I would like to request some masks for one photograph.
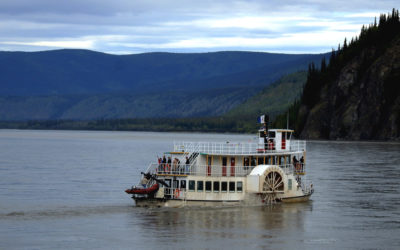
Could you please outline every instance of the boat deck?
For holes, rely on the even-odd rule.
[[[251,155],[268,155],[289,153],[306,151],[306,141],[294,140],[290,140],[286,144],[282,144],[280,148],[275,148],[274,145],[254,143],[230,142],[174,142],[174,153],[190,153],[197,152],[201,154],[218,155],[244,155],[242,156]]]
[[[155,174],[158,176],[186,177],[191,176],[198,176],[221,177],[244,177],[250,174],[250,173],[254,168],[256,166],[234,166],[206,165],[182,165],[172,170],[167,164],[156,164],[156,163],[149,166],[148,170],[151,174]],[[278,165],[286,174],[305,175],[305,164],[298,164],[295,166],[292,164],[288,164],[284,165]]]

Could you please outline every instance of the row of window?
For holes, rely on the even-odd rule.
[[[223,181],[222,182],[216,181],[197,181],[197,185],[196,186],[196,181],[190,179],[189,184],[189,191],[193,191],[204,192],[202,191],[211,192],[228,192],[226,191],[233,192],[242,192],[243,190],[243,182],[239,181],[235,183],[234,181],[229,181],[231,182]],[[173,188],[177,188],[186,189],[186,180],[182,180],[181,179],[180,184],[178,180],[174,180],[173,183]],[[292,191],[292,180],[288,178],[288,189]],[[170,179],[165,180],[168,184],[172,183]]]
[[[243,157],[243,166],[253,166],[265,164],[270,164],[274,165],[276,164],[280,165],[291,164],[291,160],[290,155],[284,155],[278,156],[280,155],[276,156],[257,156]],[[228,157],[222,157],[222,166],[227,166]],[[230,166],[235,166],[235,162],[236,158],[231,156],[230,161]],[[213,159],[212,161],[212,157],[208,157],[207,160],[208,165],[212,165]]]
[[[230,181],[229,182],[225,181],[199,181],[189,180],[189,191],[206,192],[242,192],[243,190],[243,182],[239,181],[238,182]]]

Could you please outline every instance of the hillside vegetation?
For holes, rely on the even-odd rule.
[[[40,52],[0,52],[0,119],[4,121],[43,120],[81,120],[170,117],[193,117],[216,116],[224,114],[284,75],[301,69],[305,69],[310,61],[319,61],[323,55],[297,55],[245,52],[224,52],[191,54],[151,53],[119,56],[83,50],[57,50]]]
[[[299,99],[302,93],[302,90],[307,78],[307,71],[301,71],[286,75],[244,102],[231,110],[224,116],[229,117],[234,117],[252,119],[253,120],[261,114],[268,114],[272,118],[286,111],[295,100]]]
[[[70,119],[56,120],[45,120],[39,119],[27,121],[0,121],[0,128],[27,129],[61,129],[84,130],[122,130],[145,131],[185,131],[208,132],[221,132],[254,133],[258,128],[257,117],[266,110],[272,111],[271,114],[284,112],[288,104],[298,99],[306,79],[306,72],[302,71],[286,75],[246,101],[238,106],[227,114],[222,116],[206,116],[179,118],[147,118],[103,119],[79,121]],[[213,105],[204,101],[203,105],[208,106],[212,110],[228,109],[228,105],[214,107]],[[228,102],[233,105],[232,100],[238,100],[232,97],[233,93],[229,93],[226,98],[233,98],[226,100],[218,100],[221,102]],[[39,115],[42,110],[36,110]],[[186,103],[187,108],[192,107]],[[64,98],[63,101],[69,101]],[[115,112],[120,112],[116,109]]]
[[[381,15],[379,19],[367,27],[363,27],[359,36],[349,41],[345,40],[342,46],[339,46],[338,50],[333,52],[328,64],[323,59],[319,68],[312,63],[309,67],[307,80],[301,100],[291,106],[291,122],[302,138],[323,139],[336,139],[375,140],[400,139],[400,23],[398,10],[393,9],[392,13],[387,15]],[[286,115],[282,115],[277,119],[276,124],[284,124]]]

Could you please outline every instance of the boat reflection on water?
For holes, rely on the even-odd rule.
[[[287,247],[295,247],[297,241],[304,241],[303,234],[305,230],[304,223],[308,214],[312,211],[312,201],[301,203],[281,203],[271,206],[265,206],[210,208],[180,208],[182,209],[156,208],[152,209],[135,207],[132,213],[132,222],[139,225],[142,229],[141,233],[144,238],[148,237],[157,233],[156,240],[149,242],[149,247],[160,247],[166,244],[171,248],[171,241],[184,248],[200,248],[209,247],[213,248],[228,247],[227,243],[233,248],[256,247],[264,247],[274,243],[287,244]],[[294,235],[288,239],[283,238],[283,235]],[[258,239],[267,239],[261,241]]]

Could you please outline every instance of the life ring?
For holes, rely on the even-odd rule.
[[[174,192],[174,197],[175,199],[179,198],[180,194],[180,189],[175,189]]]

